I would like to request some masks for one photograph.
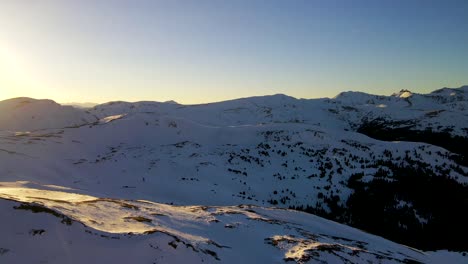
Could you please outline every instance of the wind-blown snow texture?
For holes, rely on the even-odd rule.
[[[354,92],[343,93],[332,99],[297,99],[283,95],[255,97],[202,105],[181,105],[174,102],[113,102],[86,109],[61,106],[51,101],[26,98],[11,99],[0,103],[0,197],[10,201],[1,201],[1,215],[8,225],[3,225],[0,243],[0,260],[12,261],[29,252],[22,262],[47,261],[51,263],[84,262],[90,259],[151,262],[278,262],[289,260],[301,263],[321,261],[328,262],[436,262],[447,258],[462,263],[468,261],[462,254],[443,251],[423,253],[311,215],[288,210],[267,209],[272,206],[302,210],[344,223],[410,246],[426,250],[468,250],[465,212],[468,208],[468,161],[466,152],[468,139],[468,86],[455,89],[444,88],[425,95],[402,91],[391,96],[378,96]],[[31,215],[31,211],[50,213]]]

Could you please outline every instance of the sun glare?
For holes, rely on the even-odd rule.
[[[33,91],[31,87],[38,87],[43,82],[37,77],[38,75],[31,69],[33,69],[24,56],[22,56],[20,52],[10,46],[4,45],[0,45],[0,87],[2,87],[0,91],[0,99],[6,99],[19,96],[34,95]]]
[[[0,98],[4,98],[9,96],[11,90],[21,85],[26,79],[24,75],[22,77],[22,68],[20,60],[18,56],[15,56],[15,52],[10,48],[4,46],[0,46],[0,72],[2,73],[0,76],[0,83],[3,88],[0,92]]]
[[[15,77],[10,74],[17,72],[20,69],[19,60],[15,55],[13,50],[4,46],[0,46],[0,66],[3,72],[7,71],[5,72],[7,73],[0,76],[5,77]]]

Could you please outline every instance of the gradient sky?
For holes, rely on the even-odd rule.
[[[136,101],[141,100],[175,100],[181,103],[201,103],[249,96],[282,93],[302,98],[332,97],[342,91],[353,90],[388,95],[401,89],[409,89],[415,92],[427,92],[443,87],[458,87],[468,83],[468,1],[429,1],[395,0],[391,1],[277,0],[147,0],[102,0],[49,0],[0,0],[0,99],[22,96],[53,99],[59,102],[104,102],[114,100]]]

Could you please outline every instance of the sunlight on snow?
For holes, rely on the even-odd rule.
[[[34,203],[41,205],[54,210],[97,230],[110,233],[127,233],[140,234],[157,231],[169,233],[186,239],[196,243],[205,243],[208,239],[179,231],[180,228],[189,227],[193,224],[202,222],[207,224],[215,219],[211,214],[195,206],[178,207],[143,201],[132,201],[94,197],[92,196],[62,191],[27,188],[32,183],[24,182],[0,182],[0,198],[13,200],[21,202]],[[52,185],[45,185],[44,187],[62,190],[73,190],[69,188]],[[168,223],[178,228],[168,227]],[[170,221],[166,223],[168,217],[170,217]]]
[[[102,124],[108,123],[122,118],[126,115],[125,114],[121,114],[119,115],[115,115],[106,117],[101,119],[100,122]]]

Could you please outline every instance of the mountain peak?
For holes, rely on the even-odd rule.
[[[173,100],[167,100],[169,101],[165,101],[164,103],[169,104],[173,104],[178,105],[179,103]]]
[[[401,89],[403,90],[400,90],[400,92],[392,94],[392,96],[400,98],[408,98],[414,95],[413,94],[410,90],[405,89]]]

